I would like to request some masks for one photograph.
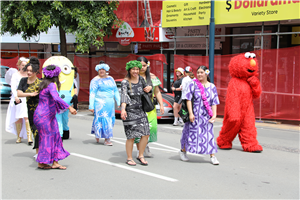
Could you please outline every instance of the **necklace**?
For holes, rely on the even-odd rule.
[[[207,82],[203,84],[200,82],[204,87],[205,89],[206,87]]]

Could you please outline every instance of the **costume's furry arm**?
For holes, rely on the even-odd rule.
[[[225,110],[227,117],[228,115],[228,120],[233,122],[241,120],[240,119],[240,101],[239,94],[236,81],[231,80],[231,81],[228,86],[226,97],[226,101]]]
[[[252,90],[252,94],[254,99],[259,98],[261,94],[262,91],[261,88],[259,79],[255,76],[253,76],[249,78],[248,77],[247,81],[249,84]]]

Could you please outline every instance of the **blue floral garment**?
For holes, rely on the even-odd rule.
[[[90,109],[94,109],[94,118],[91,133],[94,134],[96,138],[113,138],[113,127],[115,123],[115,107],[114,98],[116,101],[118,106],[120,106],[120,95],[115,82],[113,78],[109,76],[106,78],[101,78],[97,76],[93,78],[90,84],[89,108]]]

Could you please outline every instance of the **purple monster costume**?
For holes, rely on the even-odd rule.
[[[70,155],[63,147],[61,137],[59,132],[58,125],[56,117],[56,113],[63,112],[68,109],[69,105],[59,97],[55,83],[51,83],[39,93],[39,103],[35,111],[34,116],[34,123],[38,129],[39,135],[39,151],[38,156],[36,160],[38,163],[49,164],[53,163],[54,161],[58,161],[63,159]]]
[[[189,122],[185,123],[182,133],[181,142],[181,149],[185,148],[187,152],[198,154],[213,154],[217,152],[217,148],[214,139],[213,128],[213,124],[208,121],[211,117],[210,117],[202,99],[199,87],[198,87],[193,80],[187,87],[186,96],[186,100],[191,100],[193,96],[194,91],[194,99],[193,112],[195,117],[195,121],[193,123]],[[210,83],[210,84],[205,90],[206,97],[208,102],[210,106],[219,104],[218,94],[216,88],[214,84]]]

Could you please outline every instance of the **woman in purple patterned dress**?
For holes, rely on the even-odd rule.
[[[219,102],[216,86],[212,83],[211,84],[208,76],[209,72],[208,68],[205,66],[200,66],[197,70],[197,79],[195,79],[188,85],[185,98],[187,100],[187,104],[189,115],[190,122],[186,122],[182,131],[181,144],[180,159],[183,161],[187,161],[189,160],[186,154],[187,151],[191,153],[200,154],[210,154],[211,163],[218,166],[219,162],[214,154],[217,152],[217,147],[214,138],[213,128],[213,124],[216,118],[217,112],[216,104],[218,106]],[[191,101],[194,95],[194,101],[193,108]]]
[[[39,135],[39,152],[36,160],[38,163],[38,168],[43,169],[61,169],[65,170],[67,168],[59,164],[58,161],[63,159],[70,155],[63,147],[61,137],[59,132],[58,125],[55,115],[59,112],[63,112],[68,109],[69,109],[72,114],[77,114],[76,110],[60,98],[57,91],[57,86],[60,90],[60,83],[58,77],[61,70],[58,66],[53,65],[49,65],[43,68],[43,74],[46,76],[40,85],[39,92],[39,103],[34,113],[34,123],[38,129]],[[48,165],[52,163],[52,166]]]

